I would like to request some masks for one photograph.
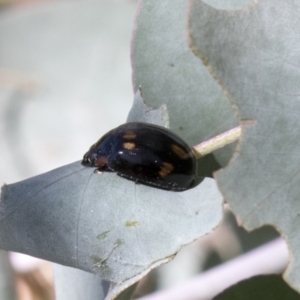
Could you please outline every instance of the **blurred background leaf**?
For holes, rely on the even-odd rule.
[[[80,159],[90,145],[107,131],[125,121],[132,102],[133,94],[131,84],[130,53],[130,39],[135,8],[134,2],[130,1],[88,0],[90,1],[53,1],[7,8],[0,11],[0,95],[1,137],[0,150],[2,154],[0,167],[1,181],[6,183],[21,180]]]

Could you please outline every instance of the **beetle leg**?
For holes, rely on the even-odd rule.
[[[110,167],[106,164],[106,165],[101,166],[96,169],[95,169],[94,173],[110,172],[114,172],[114,169]]]

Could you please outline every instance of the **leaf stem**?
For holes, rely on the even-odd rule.
[[[216,136],[193,147],[194,154],[195,154],[197,158],[200,158],[210,153],[227,145],[236,141],[240,138],[241,134],[241,127],[239,126],[234,128]]]

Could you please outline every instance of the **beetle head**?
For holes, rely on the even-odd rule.
[[[97,154],[93,149],[90,149],[84,156],[82,162],[80,163],[84,166],[90,167],[94,167],[96,166]]]
[[[107,165],[107,156],[105,156],[99,148],[94,145],[93,145],[86,154],[85,154],[81,163],[83,166],[90,167],[97,167],[99,170],[104,169],[102,170],[106,169]]]

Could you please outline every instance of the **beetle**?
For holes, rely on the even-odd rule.
[[[138,183],[165,190],[182,191],[189,189],[199,184],[202,179],[197,178],[197,160],[191,148],[178,136],[169,129],[153,124],[137,122],[133,122],[123,124],[107,133],[94,144],[90,148],[83,158],[82,165],[90,167],[96,167],[95,172],[115,172],[120,176]]]

